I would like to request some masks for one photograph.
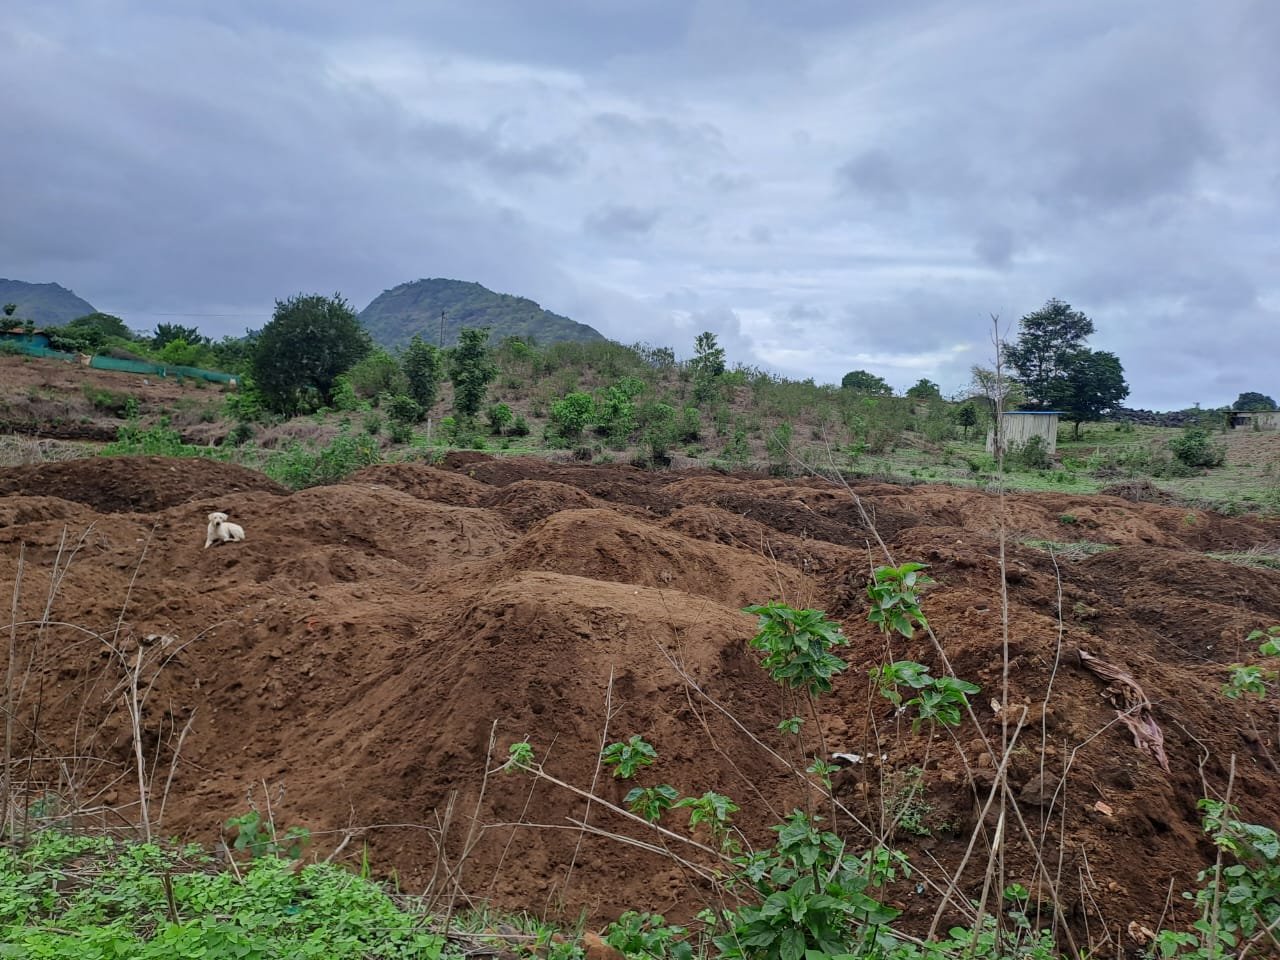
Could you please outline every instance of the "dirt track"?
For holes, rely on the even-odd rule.
[[[774,598],[824,609],[844,624],[852,667],[820,707],[826,747],[888,758],[837,775],[839,795],[864,821],[877,821],[882,782],[921,764],[932,837],[897,837],[931,878],[959,860],[992,772],[977,731],[967,721],[956,741],[911,734],[867,688],[866,670],[890,655],[939,665],[927,640],[887,645],[865,622],[865,571],[876,556],[849,492],[822,481],[670,474],[457,455],[441,469],[403,465],[369,468],[343,484],[290,494],[260,476],[230,465],[158,458],[76,461],[0,472],[0,570],[12,586],[23,554],[19,619],[37,619],[46,602],[59,543],[67,537],[51,619],[65,625],[18,633],[19,669],[30,660],[14,751],[37,758],[31,773],[82,808],[115,807],[136,823],[132,737],[122,695],[122,671],[98,633],[133,657],[145,637],[144,663],[164,663],[146,705],[144,746],[155,763],[154,820],[178,732],[189,724],[164,805],[162,831],[210,838],[267,781],[277,822],[310,826],[322,856],[351,828],[363,828],[345,852],[397,873],[402,890],[441,889],[479,815],[459,886],[478,902],[604,917],[632,907],[688,917],[703,903],[671,861],[607,840],[580,836],[565,826],[585,813],[582,801],[522,777],[492,775],[477,807],[491,734],[499,762],[511,742],[528,737],[551,772],[582,787],[592,783],[613,673],[609,740],[639,732],[658,747],[661,761],[642,782],[730,794],[745,808],[738,821],[751,842],[767,842],[767,826],[806,799],[798,780],[693,691],[673,662],[762,742],[791,757],[795,746],[775,729],[785,708],[746,643],[755,626],[740,606]],[[1105,497],[1025,495],[1008,498],[1012,710],[1029,709],[1009,770],[1023,815],[1061,877],[1060,900],[1078,924],[1156,924],[1171,883],[1183,890],[1213,854],[1197,828],[1201,777],[1220,792],[1236,755],[1235,795],[1249,820],[1280,821],[1275,711],[1224,699],[1218,691],[1249,630],[1280,621],[1280,572],[1232,566],[1203,555],[1280,541],[1280,525]],[[857,486],[897,561],[923,560],[936,580],[925,609],[958,675],[984,685],[974,705],[986,732],[998,742],[1001,657],[996,497],[947,487]],[[1142,752],[1074,651],[1081,648],[1131,672],[1153,702],[1172,772]],[[1060,557],[1061,602],[1052,557],[1017,540],[1094,540],[1117,548],[1078,562]],[[205,513],[225,508],[249,533],[245,543],[203,550]],[[937,898],[906,883],[894,895],[911,918],[928,917]],[[1008,880],[1033,885],[1029,847],[1014,834]],[[618,802],[628,787],[601,775],[600,794]],[[841,829],[859,849],[867,836],[848,823]],[[596,807],[591,823],[622,829]]]

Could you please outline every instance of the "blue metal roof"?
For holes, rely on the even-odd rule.
[[[1003,415],[1061,415],[1062,411],[1005,411]]]

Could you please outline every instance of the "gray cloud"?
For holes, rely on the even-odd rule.
[[[588,232],[609,238],[637,238],[649,234],[659,218],[659,211],[650,209],[645,209],[624,205],[610,205],[594,211],[585,219],[584,227]]]
[[[393,0],[375,5],[233,0],[172,5],[16,0],[0,10],[0,86],[7,94],[0,168],[0,274],[62,283],[140,327],[167,313],[196,315],[215,334],[262,323],[278,295],[339,289],[361,306],[384,288],[422,276],[455,276],[531,297],[620,339],[670,343],[686,356],[699,329],[718,332],[732,360],[829,382],[860,366],[904,387],[925,375],[954,390],[990,352],[989,314],[1008,323],[1057,295],[1095,318],[1095,345],[1122,357],[1137,406],[1222,404],[1246,388],[1276,393],[1274,356],[1280,355],[1280,100],[1280,11],[1262,0],[1113,4],[1095,0],[1048,9],[986,1],[856,5],[828,0],[787,7],[756,0],[664,0],[641,7],[616,0],[501,1],[465,7],[439,0]]]

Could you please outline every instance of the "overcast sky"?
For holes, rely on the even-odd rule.
[[[219,336],[264,323],[277,296],[340,290],[359,310],[384,289],[422,277],[447,276],[530,297],[625,343],[643,339],[689,354],[697,331],[716,331],[733,361],[827,382],[864,367],[903,389],[924,375],[954,391],[990,356],[990,313],[1008,324],[1055,296],[1088,313],[1098,328],[1090,345],[1119,354],[1132,388],[1129,406],[1224,405],[1245,389],[1280,395],[1280,4],[1266,0],[1073,0],[1069,2],[818,0],[537,0],[310,0],[9,0],[0,7],[0,277],[61,284],[140,329],[171,318]]]

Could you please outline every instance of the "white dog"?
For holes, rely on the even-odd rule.
[[[208,515],[207,539],[205,545],[205,550],[215,542],[236,542],[245,540],[245,536],[243,528],[237,524],[228,522],[228,515],[222,512],[213,512]]]

